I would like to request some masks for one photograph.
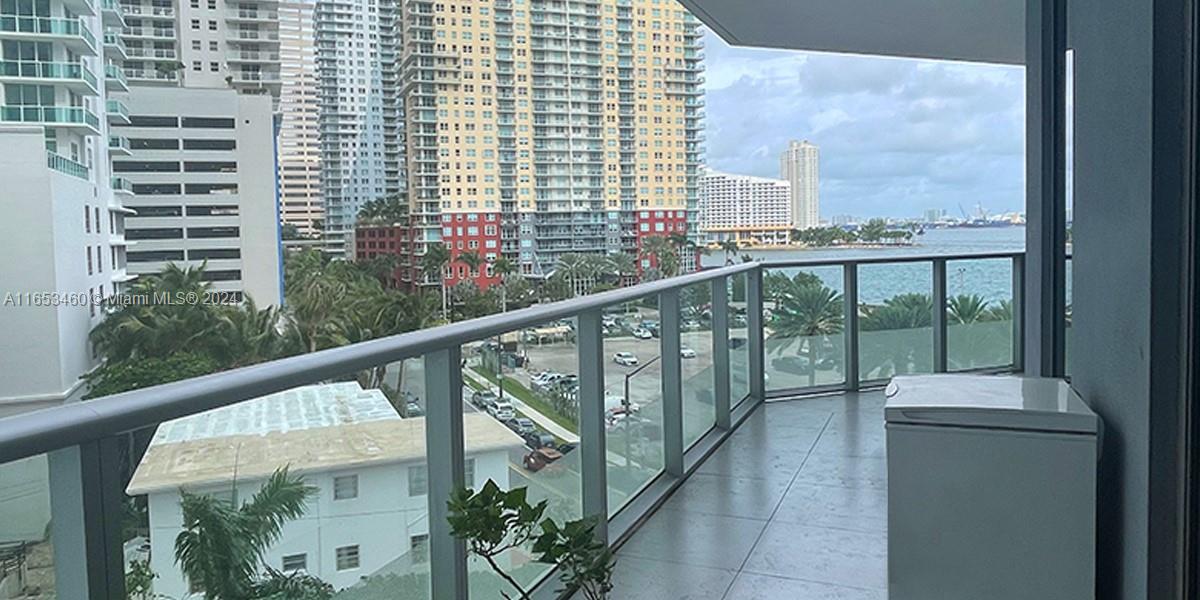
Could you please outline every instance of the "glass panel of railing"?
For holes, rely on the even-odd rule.
[[[932,268],[930,262],[908,262],[891,264],[867,264],[858,266],[859,353],[861,381],[883,380],[898,374],[932,372],[933,360],[932,301]]]
[[[749,351],[746,306],[747,274],[742,273],[729,277],[728,293],[729,331],[728,337],[729,349],[731,406],[736,407],[749,396]]]
[[[52,541],[51,535],[62,536],[78,535],[82,543],[81,524],[77,521],[73,529],[68,529],[66,518],[56,534],[51,529],[51,488],[48,456],[43,454],[0,465],[0,599],[49,598],[64,597],[57,594],[54,543],[65,543],[60,537]],[[80,477],[76,469],[75,482]]]
[[[711,323],[712,286],[708,281],[683,288],[680,293],[681,339],[680,359],[682,371],[683,428],[685,448],[689,446],[715,425],[715,407],[713,391],[715,387],[715,378],[713,356],[713,343]]]
[[[661,342],[661,323],[656,295],[646,297],[606,309],[604,317],[605,405],[620,407],[619,413],[611,416],[607,422],[608,500],[610,515],[620,509],[644,486],[660,473],[664,467]]]
[[[1073,262],[1072,258],[1068,257],[1065,263],[1065,328],[1064,351],[1064,362],[1065,374],[1068,378],[1071,373],[1071,364],[1072,318],[1072,294]]]
[[[330,590],[338,600],[429,598],[428,515],[423,359],[412,359],[380,366],[318,384],[299,387],[171,421],[122,437],[121,475],[128,495],[123,526],[127,586],[133,598],[184,598],[204,590],[221,590],[221,597],[248,597],[246,590],[269,590],[287,584],[287,597],[304,597],[302,589],[318,597]],[[255,535],[269,529],[272,519],[280,523],[277,536]]]
[[[490,480],[503,490],[525,488],[529,504],[548,503],[545,515],[560,524],[582,517],[582,491],[578,428],[578,354],[576,344],[576,319],[566,319],[512,332],[463,346],[464,416],[464,450],[467,486],[478,491]],[[493,559],[526,590],[548,571],[548,565],[536,562],[530,545],[507,550]],[[516,598],[520,595],[479,557],[472,556],[469,561],[469,585],[472,598],[502,598],[502,592]]]
[[[1004,367],[1012,365],[1014,325],[1013,315],[1012,260],[1007,258],[946,261],[947,300],[947,368],[951,371],[995,367]]]
[[[764,296],[764,345],[767,390],[784,390],[844,383],[844,347],[845,304],[843,294],[844,279],[841,266],[769,269],[763,272]]]

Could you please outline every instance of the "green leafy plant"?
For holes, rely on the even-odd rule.
[[[131,600],[150,600],[154,598],[153,591],[153,581],[158,577],[151,568],[148,560],[135,560],[130,563],[125,575],[126,599]]]
[[[560,580],[564,585],[562,592],[581,592],[587,600],[603,600],[612,588],[611,579],[616,560],[610,549],[595,536],[599,517],[591,517],[567,522],[560,526],[546,515],[548,504],[545,500],[533,505],[528,503],[526,487],[503,491],[490,479],[478,492],[468,489],[457,490],[448,502],[449,514],[447,518],[454,536],[465,541],[469,552],[482,558],[496,574],[509,584],[519,594],[515,598],[529,599],[529,592],[498,563],[497,557],[509,550],[530,546],[538,562],[555,565],[560,569]],[[501,590],[500,596],[510,600],[514,597]]]
[[[539,530],[539,525],[548,504],[544,501],[533,506],[528,503],[525,488],[503,491],[490,479],[478,492],[468,489],[460,489],[453,494],[448,504],[450,513],[447,518],[453,535],[467,543],[468,551],[482,558],[495,573],[516,589],[522,599],[529,598],[528,593],[519,582],[502,569],[496,558],[507,551],[531,543]],[[502,590],[501,595],[505,598],[513,598]]]
[[[560,580],[565,586],[559,591],[563,593],[582,593],[586,600],[604,600],[612,589],[612,577],[615,566],[615,557],[610,548],[596,537],[596,529],[599,524],[597,516],[566,522],[561,528],[550,518],[542,522],[542,534],[536,539],[533,548],[539,562],[557,565],[560,569]]]

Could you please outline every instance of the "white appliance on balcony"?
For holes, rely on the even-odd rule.
[[[1095,537],[1096,475],[1101,421],[1063,380],[1038,378],[954,375],[896,377],[888,387],[886,409],[888,480],[888,587],[890,600],[1011,600],[1026,599],[1087,600],[1095,599]]]

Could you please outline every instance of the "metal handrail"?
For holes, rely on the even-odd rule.
[[[185,380],[23,414],[0,419],[0,464],[71,446],[94,441],[160,423],[377,366],[517,330],[636,300],[646,296],[759,269],[759,263],[744,263],[646,283],[592,295],[527,308],[282,359]]]
[[[1022,256],[1026,253],[1022,251],[1006,251],[953,254],[931,253],[895,256],[831,258],[796,260],[763,261],[759,263],[766,269],[772,269],[802,267],[839,266],[847,264],[889,264],[919,262],[928,262],[936,259],[955,260],[1011,259],[1018,256]]]

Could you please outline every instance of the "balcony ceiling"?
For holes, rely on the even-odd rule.
[[[679,0],[726,41],[732,45],[919,58],[946,59],[976,62],[1024,64],[1024,22],[1025,0]]]

